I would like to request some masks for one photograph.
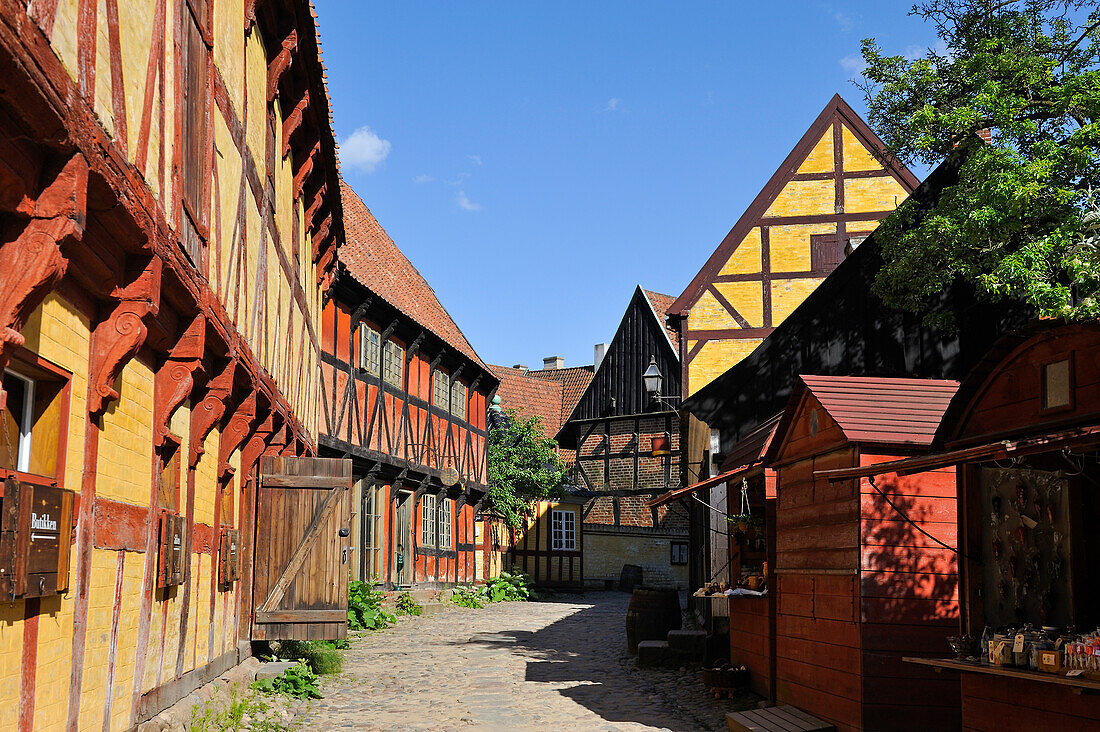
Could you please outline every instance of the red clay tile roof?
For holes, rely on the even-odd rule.
[[[720,468],[723,473],[758,462],[763,459],[775,435],[782,413],[778,413],[760,424],[734,445],[726,456]]]
[[[490,369],[481,359],[439,300],[432,288],[412,263],[408,260],[381,226],[361,199],[347,183],[341,180],[346,244],[339,249],[339,260],[355,280],[489,373]]]
[[[676,329],[670,326],[667,319],[667,313],[676,299],[674,296],[659,293],[642,288],[643,292],[649,301],[659,321],[666,331],[675,353],[679,354],[679,335]]]
[[[959,387],[958,381],[925,379],[827,376],[802,376],[801,381],[839,426],[849,441],[930,446],[945,411]]]
[[[501,408],[514,409],[523,417],[536,416],[541,417],[545,435],[553,438],[565,423],[593,376],[594,366],[573,367],[558,369],[528,370],[492,365],[491,370],[502,381],[496,393],[501,399]],[[568,465],[573,465],[575,450],[559,448],[560,455]]]

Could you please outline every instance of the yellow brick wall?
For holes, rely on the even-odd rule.
[[[602,587],[605,580],[618,580],[625,561],[643,567],[643,582],[650,583],[670,582],[681,588],[688,586],[688,565],[671,565],[670,538],[666,536],[609,534],[602,534],[587,528],[583,537],[584,551],[584,579],[586,584]],[[685,541],[686,537],[676,537],[676,541]]]
[[[74,596],[71,591],[64,596],[42,599],[39,617],[35,695],[35,728],[42,730],[62,730],[66,722],[71,666],[72,632],[75,604]],[[76,567],[76,552],[70,552],[70,588],[74,582]],[[0,729],[8,729],[1,722]]]
[[[811,270],[811,236],[818,234],[836,234],[836,223],[820,223],[818,224],[796,224],[769,227],[769,236],[772,272],[805,272]]]
[[[797,173],[821,173],[833,171],[835,166],[833,136],[832,128],[829,128],[821,137],[798,169]]]
[[[824,278],[801,278],[803,279],[776,280],[771,283],[773,320],[777,323],[781,322],[822,282]]]
[[[20,661],[24,631],[24,620],[25,608],[24,601],[20,600],[13,603],[0,603],[0,626],[3,630],[0,634],[0,658],[5,659],[0,665],[0,729],[10,730],[17,728],[19,702],[21,665]]]
[[[131,706],[137,647],[138,623],[142,593],[145,555],[141,553],[125,552],[125,559],[118,636],[118,652],[115,667],[111,721],[110,726],[112,730],[125,730],[130,728]]]
[[[907,197],[907,193],[901,185],[892,177],[888,178],[875,178],[847,179],[844,184],[845,192],[845,211],[851,213],[891,211]],[[863,224],[873,229],[875,224]],[[860,226],[856,222],[849,226]]]
[[[832,213],[835,209],[835,183],[831,180],[794,180],[787,183],[767,210],[764,215],[768,217],[789,216],[805,216],[824,213]]]
[[[737,246],[719,273],[721,275],[760,273],[762,267],[761,250],[761,231],[759,227],[754,227]]]
[[[763,317],[762,282],[749,282],[716,282],[715,287],[720,293],[734,308],[741,315],[751,328],[764,326]]]
[[[843,151],[843,163],[845,171],[881,170],[883,166],[874,156],[856,137],[846,125],[842,125]]]
[[[718,376],[747,356],[763,341],[759,338],[708,341],[689,364],[689,382],[690,392],[694,393]],[[695,345],[696,341],[688,341],[689,350]]]
[[[152,476],[152,427],[153,373],[149,366],[137,360],[131,360],[125,365],[117,386],[121,398],[112,402],[103,416],[103,429],[100,439],[97,469],[96,494],[101,497],[144,506],[149,506]]]
[[[103,721],[111,627],[115,590],[117,552],[92,548],[91,553],[90,580],[85,641],[85,651],[78,724],[81,729],[102,728]]]

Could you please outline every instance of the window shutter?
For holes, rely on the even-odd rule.
[[[182,43],[181,64],[183,71],[183,84],[181,146],[181,195],[184,211],[181,233],[185,249],[197,268],[204,269],[204,251],[208,233],[207,181],[210,173],[206,168],[210,132],[207,127],[209,74],[209,46],[202,25],[205,19],[205,2],[198,0],[194,3],[184,0],[182,4]]]

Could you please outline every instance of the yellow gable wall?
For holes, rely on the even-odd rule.
[[[771,299],[771,322],[764,322],[764,291],[761,282],[711,282],[752,327],[778,326],[822,281],[821,277],[775,278],[780,273],[809,273],[812,269],[811,236],[837,233],[836,220],[817,223],[778,223],[768,226],[768,260],[772,277],[769,292]],[[765,211],[763,217],[785,217],[832,216],[836,214],[836,179],[787,181]],[[715,339],[707,342],[688,365],[688,392],[694,393],[749,354],[760,340]],[[851,178],[844,181],[844,212],[849,213],[869,213],[893,210],[907,195],[904,187],[891,175],[871,178]],[[754,226],[730,254],[718,272],[718,277],[754,274],[763,271],[761,226]],[[686,322],[688,331],[734,330],[740,328],[708,288],[690,308]],[[844,171],[864,171],[883,170],[882,165],[846,124],[841,123],[842,157]],[[834,127],[830,124],[817,140],[806,157],[796,169],[798,174],[820,174],[834,172]],[[878,225],[874,220],[848,222],[847,233],[872,231]],[[694,341],[689,336],[689,352]]]

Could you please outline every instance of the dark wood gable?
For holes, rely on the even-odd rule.
[[[668,397],[680,397],[679,359],[662,324],[642,289],[638,287],[602,361],[558,437],[560,443],[575,421],[580,420],[667,411],[668,407],[653,401],[645,390],[641,376],[648,366],[651,356],[656,358],[657,366],[664,378],[661,395]]]

